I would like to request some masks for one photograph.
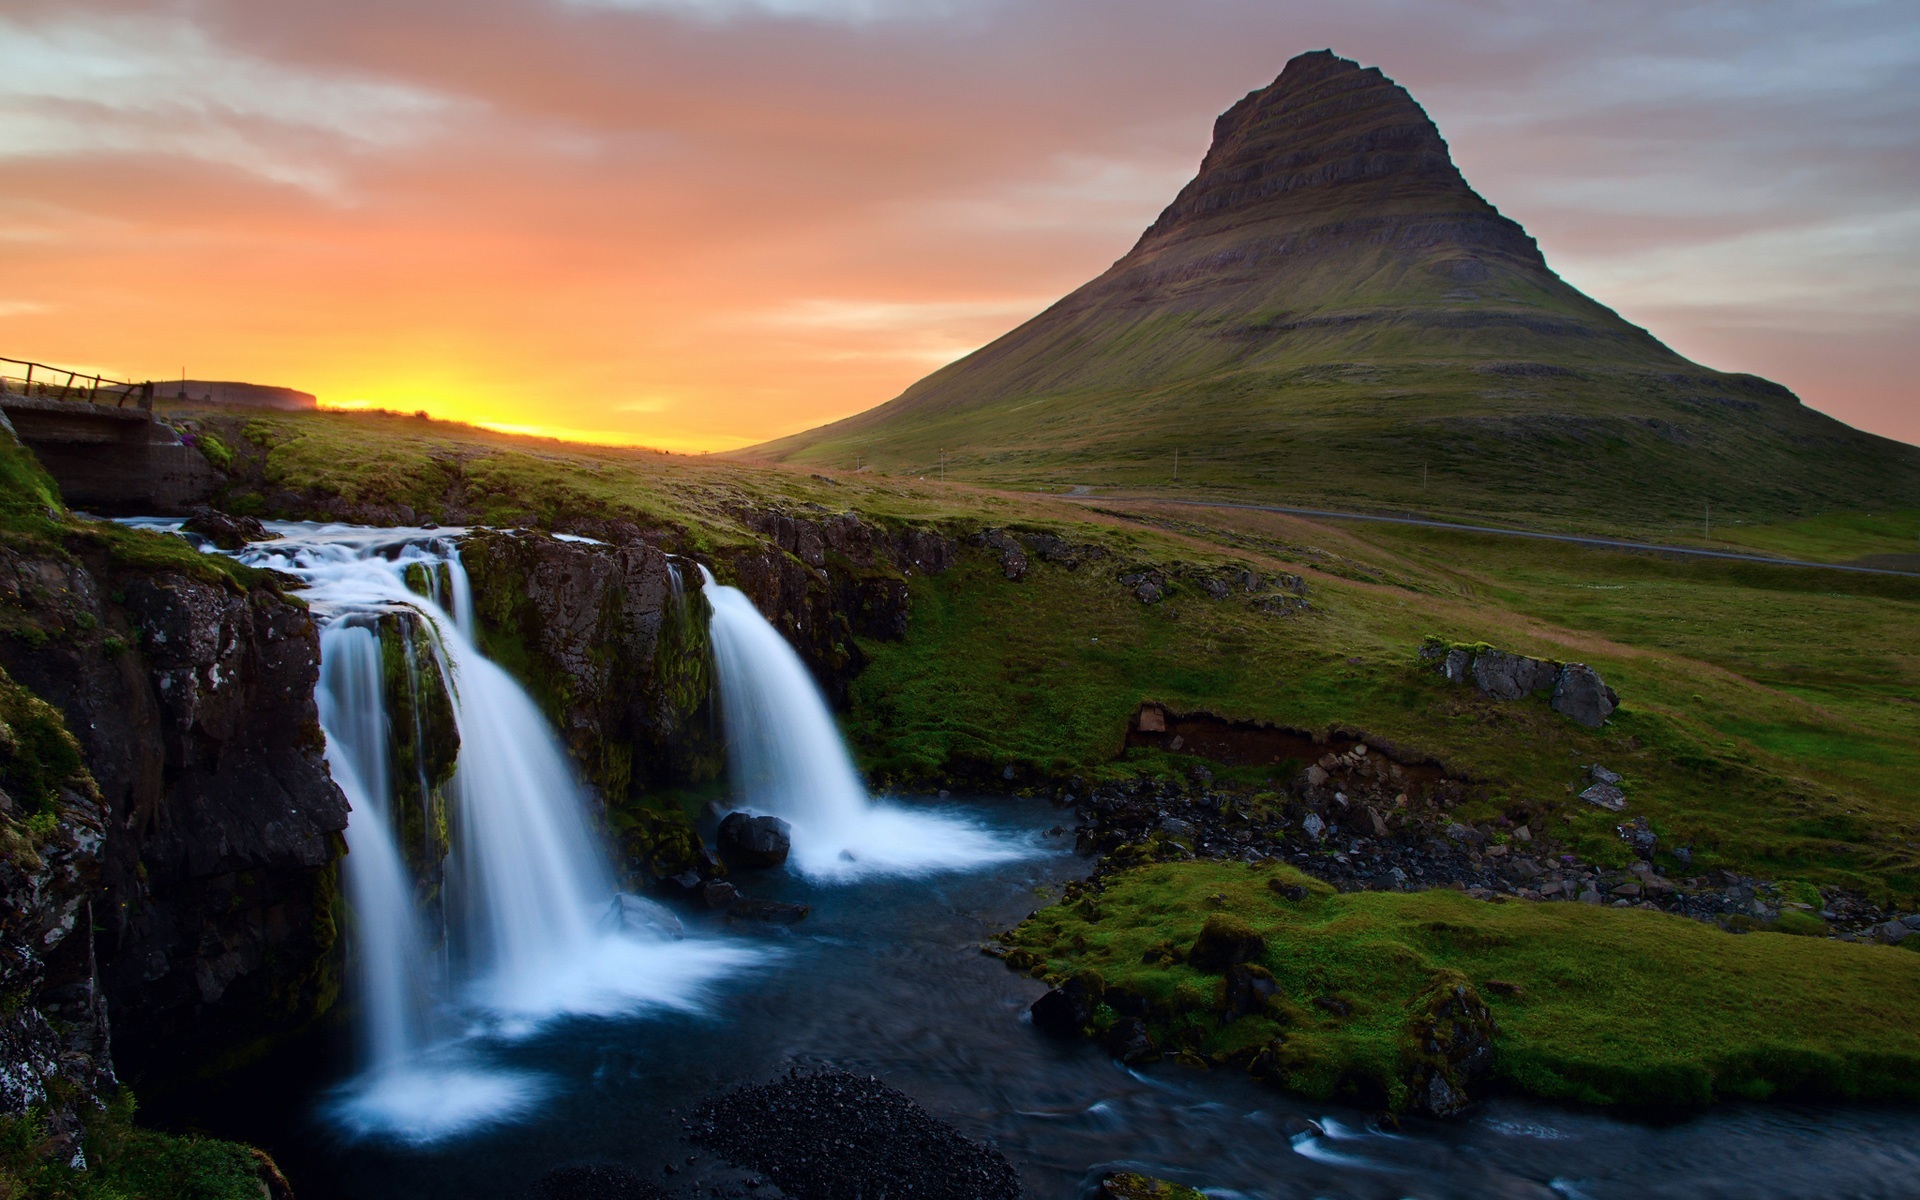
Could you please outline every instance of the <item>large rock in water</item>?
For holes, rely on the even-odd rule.
[[[721,821],[716,839],[722,853],[744,866],[760,868],[777,867],[787,862],[791,848],[791,828],[786,821],[767,815],[754,816],[743,812],[733,812]]]

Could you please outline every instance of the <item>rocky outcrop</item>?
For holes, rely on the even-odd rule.
[[[471,581],[483,648],[496,660],[517,668],[558,726],[560,734],[593,783],[611,801],[669,783],[703,781],[719,772],[718,745],[708,733],[712,687],[705,602],[698,575],[649,543],[596,544],[562,540],[536,531],[480,531],[463,540],[460,552]]]
[[[1438,971],[1427,987],[1408,1004],[1408,1015],[1402,1038],[1405,1079],[1411,1093],[1411,1107],[1435,1116],[1452,1116],[1465,1109],[1492,1065],[1496,1027],[1486,1004],[1472,984],[1457,971]]]
[[[1548,695],[1553,710],[1588,728],[1601,728],[1619,705],[1618,696],[1590,666],[1582,663],[1566,663],[1514,654],[1486,645],[1459,645],[1431,636],[1421,645],[1420,659],[1433,664],[1453,684],[1473,682],[1481,693],[1493,699],[1513,701],[1532,695]]]
[[[106,1008],[98,983],[90,931],[105,827],[97,788],[82,764],[80,749],[57,712],[0,672],[0,868],[0,990],[9,1000],[0,1010],[0,1114],[14,1118],[34,1111],[44,1115],[48,1158],[69,1163],[79,1151],[83,1109],[112,1084]]]
[[[794,646],[836,707],[845,707],[849,682],[866,664],[854,637],[893,641],[905,636],[910,599],[908,580],[915,575],[939,574],[954,563],[958,548],[953,539],[938,531],[916,526],[882,526],[849,513],[834,514],[822,509],[817,512],[744,511],[734,514],[741,523],[767,540],[765,548],[736,551],[724,557],[725,572]]]
[[[15,678],[58,709],[76,736],[100,793],[103,838],[92,915],[98,976],[115,1018],[117,1064],[134,1075],[208,1061],[258,1038],[293,1030],[330,1006],[337,992],[335,869],[348,810],[325,765],[314,697],[319,655],[314,619],[262,573],[217,570],[185,556],[179,569],[137,564],[84,545],[77,551],[0,552],[0,610],[10,614],[0,661]]]

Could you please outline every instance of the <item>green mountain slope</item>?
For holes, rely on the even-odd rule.
[[[1807,408],[1777,383],[1699,367],[1557,277],[1525,231],[1470,189],[1424,110],[1382,73],[1322,51],[1295,57],[1272,86],[1250,94],[1222,115],[1199,173],[1119,262],[1030,321],[867,413],[738,453],[745,457],[932,474],[945,454],[948,476],[1029,486],[1106,485],[1305,503],[1508,517],[1643,531],[1698,518],[1705,503],[1730,514],[1783,517],[1839,508],[1909,505],[1920,492],[1920,449],[1860,432]]]

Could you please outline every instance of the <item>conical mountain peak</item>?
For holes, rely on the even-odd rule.
[[[744,452],[802,462],[916,470],[938,461],[970,478],[1023,483],[1170,486],[1165,466],[1177,449],[1188,464],[1177,484],[1325,505],[1370,503],[1403,509],[1436,503],[1422,481],[1439,471],[1465,482],[1448,493],[1454,510],[1498,514],[1522,493],[1536,509],[1575,515],[1619,502],[1613,478],[1633,478],[1632,505],[1648,513],[1692,512],[1703,493],[1778,508],[1846,492],[1797,449],[1818,443],[1887,484],[1886,497],[1920,484],[1920,452],[1859,433],[1804,407],[1777,384],[1700,367],[1558,277],[1526,231],[1478,195],[1460,173],[1436,124],[1408,92],[1377,70],[1322,50],[1295,56],[1272,83],[1245,96],[1221,114],[1198,172],[1119,261],[1027,322],[868,412]],[[1610,470],[1571,478],[1559,465],[1566,454],[1603,454]]]
[[[1345,217],[1416,212],[1494,212],[1469,186],[1453,164],[1446,143],[1425,111],[1406,91],[1380,72],[1322,50],[1294,57],[1271,85],[1246,95],[1217,119],[1211,146],[1197,174],[1143,235],[1138,250],[1252,224],[1299,228]]]

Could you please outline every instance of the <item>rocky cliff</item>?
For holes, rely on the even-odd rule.
[[[63,545],[0,549],[0,666],[62,714],[97,785],[100,835],[88,844],[93,962],[116,1025],[116,1062],[131,1075],[204,1066],[260,1038],[289,1031],[329,1006],[337,991],[334,912],[335,870],[348,811],[325,766],[313,692],[318,670],[318,640],[310,613],[260,573],[215,569],[182,554],[167,567],[172,548],[130,547],[118,531],[106,544],[78,535]],[[144,548],[156,557],[132,563]]]
[[[0,1114],[11,1116],[35,1110],[46,1114],[50,1157],[66,1163],[79,1151],[80,1115],[88,1100],[112,1085],[107,1016],[89,935],[105,824],[98,790],[84,766],[80,749],[58,712],[0,672],[0,864],[0,986],[9,1001],[0,1011]]]

